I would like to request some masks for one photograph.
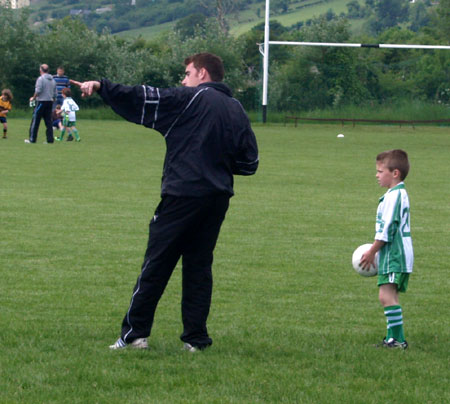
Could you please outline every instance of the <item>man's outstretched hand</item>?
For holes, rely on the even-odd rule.
[[[82,95],[82,97],[86,97],[90,96],[95,92],[97,92],[100,88],[100,82],[98,81],[93,81],[79,82],[74,80],[70,80],[70,83],[77,86],[81,89]]]

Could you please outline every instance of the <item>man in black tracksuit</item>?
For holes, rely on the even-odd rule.
[[[233,191],[233,175],[253,175],[258,167],[258,153],[256,140],[247,116],[240,103],[232,97],[230,89],[221,82],[223,77],[223,65],[221,59],[212,54],[202,53],[185,59],[186,76],[182,83],[184,87],[164,89],[145,86],[130,87],[112,83],[107,80],[78,83],[84,95],[91,95],[95,90],[114,111],[129,121],[157,130],[164,136],[167,148],[163,171],[161,200],[150,223],[149,240],[141,273],[135,286],[128,311],[123,319],[121,336],[110,349],[124,348],[128,345],[137,348],[146,348],[157,304],[180,257],[182,257],[182,318],[184,330],[181,336],[185,349],[191,351],[203,349],[213,343],[208,334],[206,324],[211,302],[213,252]]]

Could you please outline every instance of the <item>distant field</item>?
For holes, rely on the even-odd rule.
[[[276,20],[285,26],[290,26],[298,22],[307,20],[325,13],[331,8],[336,14],[347,11],[346,5],[349,1],[345,0],[332,0],[330,1],[312,5],[299,9],[295,9],[301,4],[308,4],[308,2],[291,5],[291,9],[289,13],[285,14],[271,14],[271,19]],[[254,26],[260,23],[264,22],[264,6],[262,9],[262,18],[257,19],[255,14],[255,19],[251,21],[236,24],[232,24],[231,33],[235,35],[239,35],[244,33],[249,30]]]
[[[141,37],[148,40],[153,38],[163,32],[172,30],[176,23],[174,22],[167,22],[167,23],[155,25],[155,26],[146,27],[119,32],[114,34],[120,37],[127,38],[134,38]]]
[[[1,180],[0,239],[0,403],[81,403],[270,403],[382,403],[415,404],[448,402],[449,285],[450,201],[448,152],[450,148],[449,127],[345,126],[340,125],[254,126],[260,149],[260,169],[254,177],[236,177],[234,196],[215,253],[213,303],[208,325],[214,344],[210,349],[196,355],[181,351],[180,271],[176,269],[158,308],[148,351],[110,352],[106,346],[116,340],[144,254],[149,220],[159,200],[160,181],[165,145],[160,134],[124,121],[78,120],[82,143],[41,144],[45,137],[42,128],[36,145],[24,145],[29,119],[9,119],[9,139],[0,141]],[[376,280],[359,277],[350,266],[353,248],[373,238],[376,205],[384,191],[376,184],[374,157],[379,151],[400,146],[409,152],[412,168],[406,182],[411,200],[412,231],[416,261],[408,292],[402,296],[406,336],[411,347],[406,351],[388,351],[372,346],[384,337],[385,320],[377,298]]]
[[[290,11],[284,15],[272,13],[271,18],[286,26],[292,25],[300,21],[305,21],[311,18],[316,17],[326,12],[331,9],[337,14],[347,11],[346,5],[349,0],[332,0],[318,4],[313,4],[308,6],[309,3],[314,3],[314,0],[300,2],[295,2],[290,5]],[[240,13],[239,18],[230,17],[231,34],[238,36],[244,33],[260,23],[264,22],[265,2],[252,4],[250,8]],[[118,36],[129,38],[134,38],[140,36],[146,39],[150,39],[162,32],[172,30],[177,22],[168,23],[137,29],[117,33]],[[258,18],[256,12],[258,7],[260,10],[260,18]],[[299,9],[297,8],[306,4],[306,7]]]

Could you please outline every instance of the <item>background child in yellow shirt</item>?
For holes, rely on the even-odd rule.
[[[3,89],[1,93],[0,102],[0,121],[3,125],[3,139],[7,139],[7,128],[8,130],[7,121],[7,114],[12,108],[11,102],[13,98],[12,92],[8,89]]]

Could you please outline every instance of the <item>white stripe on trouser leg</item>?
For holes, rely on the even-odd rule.
[[[39,110],[42,104],[39,104],[36,108],[34,112],[33,113],[32,122],[30,130],[30,141],[35,141],[34,134],[36,123],[37,118],[36,118],[38,110]]]
[[[124,342],[126,342],[126,339],[129,334],[133,331],[133,328],[130,321],[130,313],[134,300],[134,298],[139,291],[140,289],[140,283],[143,272],[147,269],[148,264],[149,260],[148,259],[144,266],[138,279],[138,286],[135,292],[133,293],[129,308],[127,314],[127,322],[130,328],[130,330],[125,334],[123,338]]]

